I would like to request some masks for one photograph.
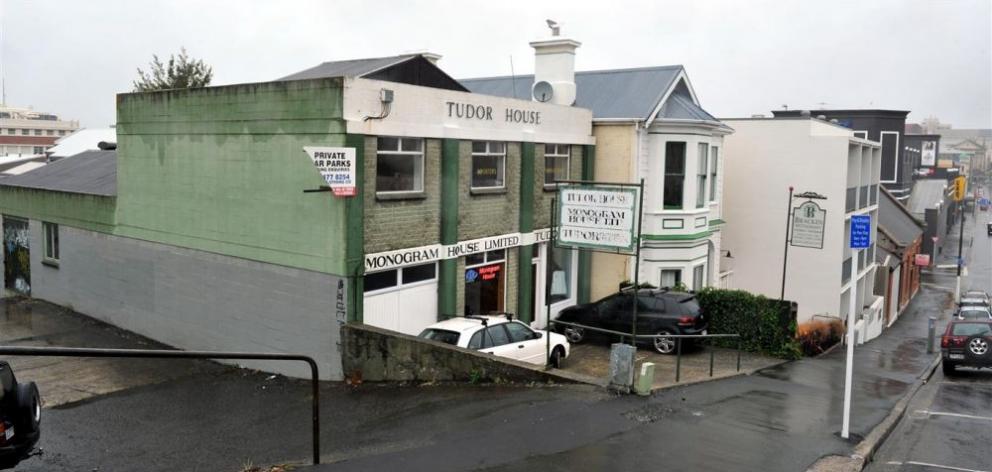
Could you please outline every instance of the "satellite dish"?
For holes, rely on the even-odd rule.
[[[551,100],[553,96],[553,87],[548,81],[537,81],[532,88],[532,95],[534,100],[540,102],[547,102]]]

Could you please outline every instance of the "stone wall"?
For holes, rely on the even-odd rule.
[[[365,381],[400,381],[423,382],[448,381],[511,382],[542,382],[577,383],[581,379],[573,379],[558,371],[546,371],[541,367],[428,340],[401,334],[366,325],[346,325],[341,328],[343,373],[349,378],[357,377]]]

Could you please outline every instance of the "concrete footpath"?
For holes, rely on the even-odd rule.
[[[396,450],[363,454],[308,470],[478,470],[630,470],[650,468],[683,471],[802,471],[826,456],[850,457],[855,451],[859,441],[885,420],[896,405],[922,382],[936,356],[926,353],[927,318],[932,315],[946,321],[951,309],[948,293],[924,288],[894,325],[876,339],[856,349],[854,392],[852,410],[852,439],[839,438],[842,416],[845,351],[840,348],[821,358],[800,360],[759,371],[755,374],[660,391],[648,398],[626,396],[577,403],[574,398],[520,404],[501,410],[492,410],[459,424],[446,424],[435,430],[425,431],[417,425],[426,418],[417,414],[390,424],[390,436],[403,436],[405,431],[419,431],[418,444]]]

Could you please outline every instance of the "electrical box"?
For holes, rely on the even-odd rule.
[[[383,103],[392,103],[394,96],[394,92],[389,89],[380,89],[380,101]]]
[[[633,384],[634,370],[634,360],[636,351],[635,347],[627,344],[619,343],[615,343],[611,345],[609,372],[609,388],[625,393],[629,393]]]
[[[635,386],[635,391],[638,395],[645,396],[650,395],[654,381],[655,364],[650,362],[643,362],[640,367]]]

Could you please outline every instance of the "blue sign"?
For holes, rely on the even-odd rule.
[[[871,219],[870,215],[852,215],[850,223],[850,247],[853,249],[864,249],[869,247],[871,243]]]
[[[475,282],[479,277],[479,272],[474,269],[470,269],[466,271],[465,276],[465,280],[470,283]]]

